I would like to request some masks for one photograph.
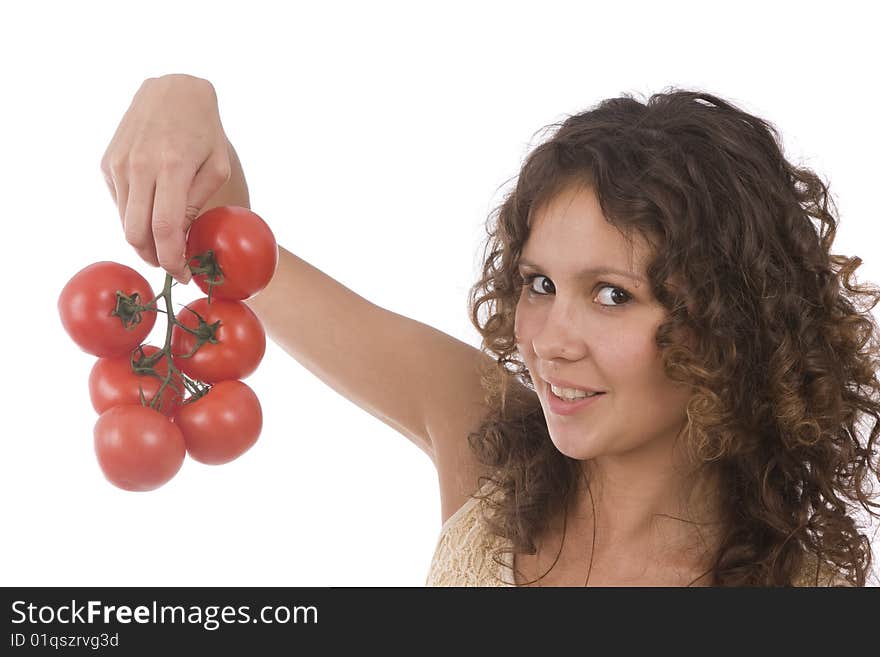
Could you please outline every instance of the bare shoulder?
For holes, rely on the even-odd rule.
[[[426,426],[432,444],[433,460],[437,471],[441,502],[441,519],[443,523],[468,501],[471,497],[493,473],[493,469],[482,464],[471,447],[468,436],[478,430],[490,412],[481,380],[481,370],[492,365],[489,356],[472,347],[468,346],[454,354],[454,364],[446,363],[442,369],[454,373],[451,377],[435,386],[435,395],[426,416]],[[516,402],[526,402],[533,392],[511,379],[508,384],[507,394]]]

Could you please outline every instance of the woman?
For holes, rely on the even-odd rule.
[[[327,384],[410,439],[431,457],[438,470],[444,523],[427,582],[436,585],[720,586],[845,584],[863,586],[871,563],[870,543],[855,525],[844,500],[857,501],[871,514],[870,485],[880,474],[875,448],[880,422],[860,433],[859,419],[878,415],[878,329],[869,311],[880,299],[880,290],[855,286],[849,279],[861,261],[830,254],[837,220],[828,209],[827,187],[811,172],[786,162],[772,126],[709,94],[675,90],[641,103],[625,95],[565,120],[551,138],[533,150],[490,227],[482,276],[470,292],[471,319],[483,338],[484,353],[430,327],[373,305],[281,247],[278,269],[268,287],[247,302],[279,345]],[[101,166],[120,212],[126,237],[144,259],[185,282],[190,277],[182,254],[186,231],[199,214],[216,205],[250,205],[241,165],[220,124],[215,91],[208,81],[181,74],[144,81],[108,147]]]

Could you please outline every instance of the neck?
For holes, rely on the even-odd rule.
[[[570,500],[567,516],[550,525],[550,535],[561,541],[564,523],[565,542],[579,546],[593,556],[593,562],[621,568],[630,567],[634,564],[668,563],[701,565],[714,554],[720,534],[717,476],[706,474],[698,477],[694,474],[685,477],[653,476],[628,469],[625,478],[613,468],[590,468],[590,463],[584,461],[585,477],[581,478]],[[671,471],[653,468],[652,473]],[[639,486],[632,486],[632,481],[639,481]]]

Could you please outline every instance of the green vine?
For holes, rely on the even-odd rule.
[[[196,315],[200,324],[194,329],[182,324],[175,316],[172,305],[171,289],[176,284],[171,274],[167,274],[162,292],[145,304],[141,304],[137,293],[129,295],[117,290],[117,303],[112,315],[119,317],[124,327],[130,330],[142,321],[143,312],[164,312],[167,316],[165,344],[162,348],[149,355],[144,352],[144,345],[139,345],[132,353],[129,360],[133,372],[139,375],[147,375],[161,379],[160,387],[149,404],[146,401],[142,385],[140,389],[141,404],[162,412],[162,393],[170,386],[184,400],[185,391],[191,396],[180,403],[193,403],[208,393],[211,388],[209,384],[190,378],[175,366],[172,358],[171,345],[174,326],[196,336],[196,344],[188,354],[175,356],[179,358],[190,358],[206,343],[217,344],[216,333],[220,326],[220,320],[209,325],[195,310],[185,308]],[[223,274],[213,257],[213,253],[209,251],[195,258],[199,264],[189,268],[193,274],[207,274],[209,287],[208,300],[210,305],[213,286],[223,283]],[[156,371],[156,364],[167,358],[167,372],[163,375]],[[160,310],[157,305],[160,299],[164,299],[165,311]],[[175,375],[179,378],[184,390],[174,383]]]

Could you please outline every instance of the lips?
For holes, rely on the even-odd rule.
[[[589,393],[597,392],[600,393],[604,393],[605,391],[586,385],[555,378],[550,378],[542,377],[547,384],[561,388],[569,388],[583,391]]]
[[[567,397],[556,393],[551,386],[550,393],[557,397],[566,401],[575,401],[579,399],[593,397],[601,395],[605,393],[595,392],[587,392],[584,396],[579,395],[572,398]]]
[[[556,416],[571,416],[582,412],[586,412],[596,404],[604,397],[604,393],[597,394],[577,399],[573,401],[568,401],[558,397],[554,394],[548,385],[545,389],[545,393],[547,401],[547,405],[552,414]]]

